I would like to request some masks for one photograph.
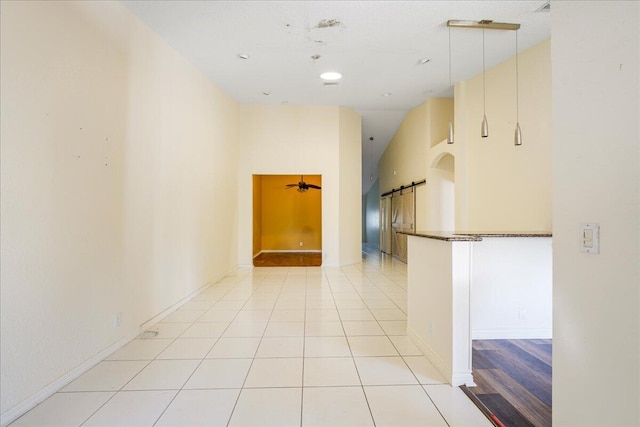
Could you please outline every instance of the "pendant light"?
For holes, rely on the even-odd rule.
[[[522,146],[522,136],[520,127],[519,122],[519,75],[518,52],[518,34],[516,29],[515,33],[516,47],[516,53],[515,57],[516,65],[516,126],[514,136],[514,146]]]
[[[488,127],[488,122],[486,116],[486,84],[485,61],[485,32],[482,28],[482,41],[483,47],[482,45],[483,59],[483,118],[481,128],[481,137],[484,138],[488,137],[489,132]]]
[[[450,88],[453,88],[452,81],[452,77],[451,54],[451,27],[448,27],[449,33],[449,78]],[[454,144],[454,130],[452,120],[450,120],[448,126],[448,131],[447,144]],[[455,101],[455,88],[454,90],[454,103]]]
[[[520,24],[512,23],[495,22],[492,20],[485,19],[480,21],[456,20],[447,20],[447,26],[450,27],[470,28],[477,29],[482,29],[482,33],[483,89],[483,117],[481,129],[481,137],[485,138],[489,136],[488,123],[486,116],[486,75],[485,42],[485,29],[494,30],[501,30],[516,31],[516,60],[517,62],[517,31],[520,27]],[[522,145],[522,139],[519,124],[517,122],[515,134],[515,145]],[[516,74],[518,71],[516,61]],[[516,80],[518,79],[518,76],[516,75]]]

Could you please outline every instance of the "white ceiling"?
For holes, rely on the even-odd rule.
[[[520,52],[550,37],[550,13],[537,11],[547,0],[469,1],[142,1],[122,2],[134,13],[238,102],[248,104],[341,105],[355,109],[362,115],[363,195],[379,174],[375,166],[408,110],[433,97],[452,97],[449,81],[449,30],[445,23],[450,19],[475,20],[489,19],[498,22],[521,23],[518,39]],[[452,83],[465,80],[482,72],[482,29],[451,28]],[[490,68],[515,54],[515,33],[511,31],[485,30],[486,67]],[[344,76],[337,87],[325,87],[318,76],[322,71],[340,71]],[[418,64],[423,57],[431,60],[425,65]],[[238,54],[249,54],[249,60],[240,59]],[[368,139],[374,136],[373,147]]]

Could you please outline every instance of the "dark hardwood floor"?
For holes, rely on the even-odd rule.
[[[297,266],[320,266],[322,263],[322,253],[318,252],[262,252],[253,259],[253,265],[257,267]]]
[[[505,427],[526,427],[530,426],[541,427],[551,426],[552,400],[552,388],[551,384],[552,372],[552,340],[474,340],[472,348],[473,354],[473,376],[477,386],[468,388]]]

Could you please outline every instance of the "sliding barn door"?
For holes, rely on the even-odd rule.
[[[384,253],[391,255],[392,251],[392,227],[391,204],[391,197],[385,197],[380,200],[380,250]]]
[[[398,233],[398,231],[415,231],[414,228],[415,221],[414,188],[394,193],[392,199],[392,242],[393,240],[392,254],[401,261],[407,262],[407,235]]]

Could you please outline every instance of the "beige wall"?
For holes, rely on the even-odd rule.
[[[489,124],[489,138],[481,138],[480,133],[483,110],[482,74],[465,82],[456,93],[456,113],[464,115],[466,120],[456,120],[456,141],[466,153],[466,179],[456,180],[456,189],[461,197],[466,196],[467,221],[457,224],[458,230],[551,230],[551,70],[550,41],[545,41],[519,54],[519,75],[520,121],[523,137],[523,145],[515,148],[513,141],[516,120],[515,59],[510,59],[486,71],[486,113]]]
[[[1,413],[7,412],[124,337],[136,332],[141,324],[226,273],[237,263],[234,247],[237,188],[235,182],[237,158],[237,105],[118,2],[2,2],[1,19],[1,284]],[[122,325],[114,327],[115,313],[121,313]]]
[[[569,2],[553,2],[552,23],[553,101],[553,316],[554,320],[553,369],[553,426],[640,426],[640,127],[640,2],[614,2],[574,1]],[[601,242],[599,255],[579,252],[580,223],[599,222]],[[597,28],[585,27],[584,22],[597,22]]]
[[[333,106],[292,106],[243,105],[239,107],[241,127],[239,131],[241,160],[238,168],[237,181],[240,189],[251,188],[252,174],[322,175],[322,231],[323,265],[338,265],[350,262],[352,247],[361,243],[361,229],[360,220],[361,200],[360,189],[361,177],[346,172],[341,176],[342,167],[360,171],[360,151],[348,145],[355,135],[355,127],[360,127],[360,116],[354,113],[343,112],[341,108]],[[251,265],[252,220],[251,191],[241,191],[239,192],[238,219],[239,223],[238,254],[239,264]],[[341,194],[356,194],[353,200],[343,201]],[[351,223],[356,227],[340,228],[340,221]],[[350,217],[357,211],[357,220]],[[341,134],[348,138],[341,141]],[[340,213],[342,209],[348,210],[345,214]],[[347,125],[347,129],[340,128]]]
[[[455,106],[450,99],[431,99],[408,113],[380,161],[380,189],[381,193],[422,178],[427,178],[427,186],[418,188],[416,195],[416,225],[418,230],[455,229],[459,231],[551,230],[551,85],[550,42],[546,41],[521,53],[519,57],[520,121],[525,145],[518,147],[513,146],[513,134],[515,127],[515,58],[510,59],[486,71],[487,103],[487,114],[490,130],[489,138],[480,138],[480,124],[482,120],[482,74],[455,86]],[[455,144],[446,144],[447,126],[455,108]],[[453,170],[455,178],[452,185],[449,174]],[[445,201],[448,205],[444,209],[440,201]]]
[[[339,261],[341,265],[361,262],[362,258],[362,207],[361,200],[362,194],[361,181],[362,177],[361,150],[361,116],[349,108],[339,107],[339,114],[339,198]]]
[[[380,193],[382,194],[400,186],[409,184],[413,181],[418,181],[426,177],[426,159],[428,143],[427,110],[427,103],[423,103],[408,112],[382,156],[379,163],[380,171]]]
[[[297,187],[287,189],[286,185],[292,183],[298,183],[301,175],[260,175],[262,191],[260,216],[261,242],[262,251],[277,251],[322,250],[322,220],[321,216],[322,206],[321,201],[322,195],[321,190],[311,189],[303,193],[297,191]],[[322,186],[321,175],[305,175],[303,180],[307,183]],[[254,227],[254,236],[257,231]]]
[[[416,230],[434,229],[431,209],[433,208],[429,201],[431,196],[429,187],[430,177],[429,157],[433,151],[431,147],[435,146],[447,137],[448,122],[453,118],[453,103],[452,99],[433,98],[409,111],[380,160],[380,193],[382,194],[395,188],[425,179],[428,185],[416,187]]]

